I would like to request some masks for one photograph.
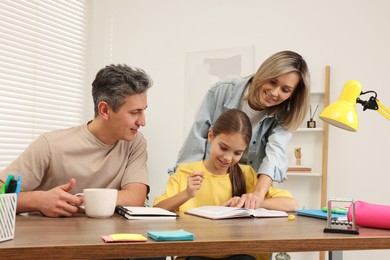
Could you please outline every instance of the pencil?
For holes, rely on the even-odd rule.
[[[190,174],[194,172],[195,171],[184,168],[181,168],[180,170],[185,173]]]
[[[200,171],[185,169],[187,168],[180,168],[181,171],[188,174],[192,174],[194,172],[200,172]],[[204,174],[205,175],[201,176],[204,180],[204,178],[209,178]]]

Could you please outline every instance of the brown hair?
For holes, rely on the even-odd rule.
[[[227,134],[232,134],[239,133],[243,136],[246,143],[248,145],[251,139],[252,135],[252,126],[250,121],[247,115],[243,111],[236,109],[230,109],[221,114],[216,121],[212,129],[214,137],[222,133]],[[237,163],[229,167],[229,174],[232,185],[232,196],[240,196],[246,193],[246,184],[244,176],[240,167],[238,163]]]

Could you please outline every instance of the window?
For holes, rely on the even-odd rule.
[[[54,1],[44,0],[27,1],[17,0],[0,1],[0,172],[20,154],[25,150],[27,146],[41,134],[51,130],[70,127],[84,122],[86,46],[87,22],[86,4],[84,0],[58,0]]]

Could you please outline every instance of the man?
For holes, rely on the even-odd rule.
[[[118,192],[117,205],[143,206],[149,189],[148,178],[146,141],[143,136],[138,130],[141,126],[145,126],[145,116],[144,112],[147,107],[147,91],[152,85],[152,80],[143,70],[123,65],[109,65],[99,71],[92,85],[92,92],[95,114],[94,119],[85,124],[68,129],[52,131],[44,134],[39,137],[12,163],[0,174],[0,181],[5,182],[8,174],[22,175],[22,190],[18,196],[17,213],[25,212],[40,211],[43,215],[51,217],[70,217],[80,210],[79,206],[83,203],[83,199],[74,195],[80,192],[85,188],[117,188]]]

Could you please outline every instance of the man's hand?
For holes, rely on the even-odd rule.
[[[48,191],[41,192],[39,209],[40,212],[46,216],[51,217],[59,217],[63,216],[68,217],[72,216],[79,211],[79,207],[83,202],[83,198],[68,193],[75,185],[76,181],[72,178],[68,183],[58,186]]]
[[[192,198],[193,197],[195,196],[195,192],[200,189],[203,181],[204,172],[192,172],[189,176],[187,180],[187,192],[188,196]]]

